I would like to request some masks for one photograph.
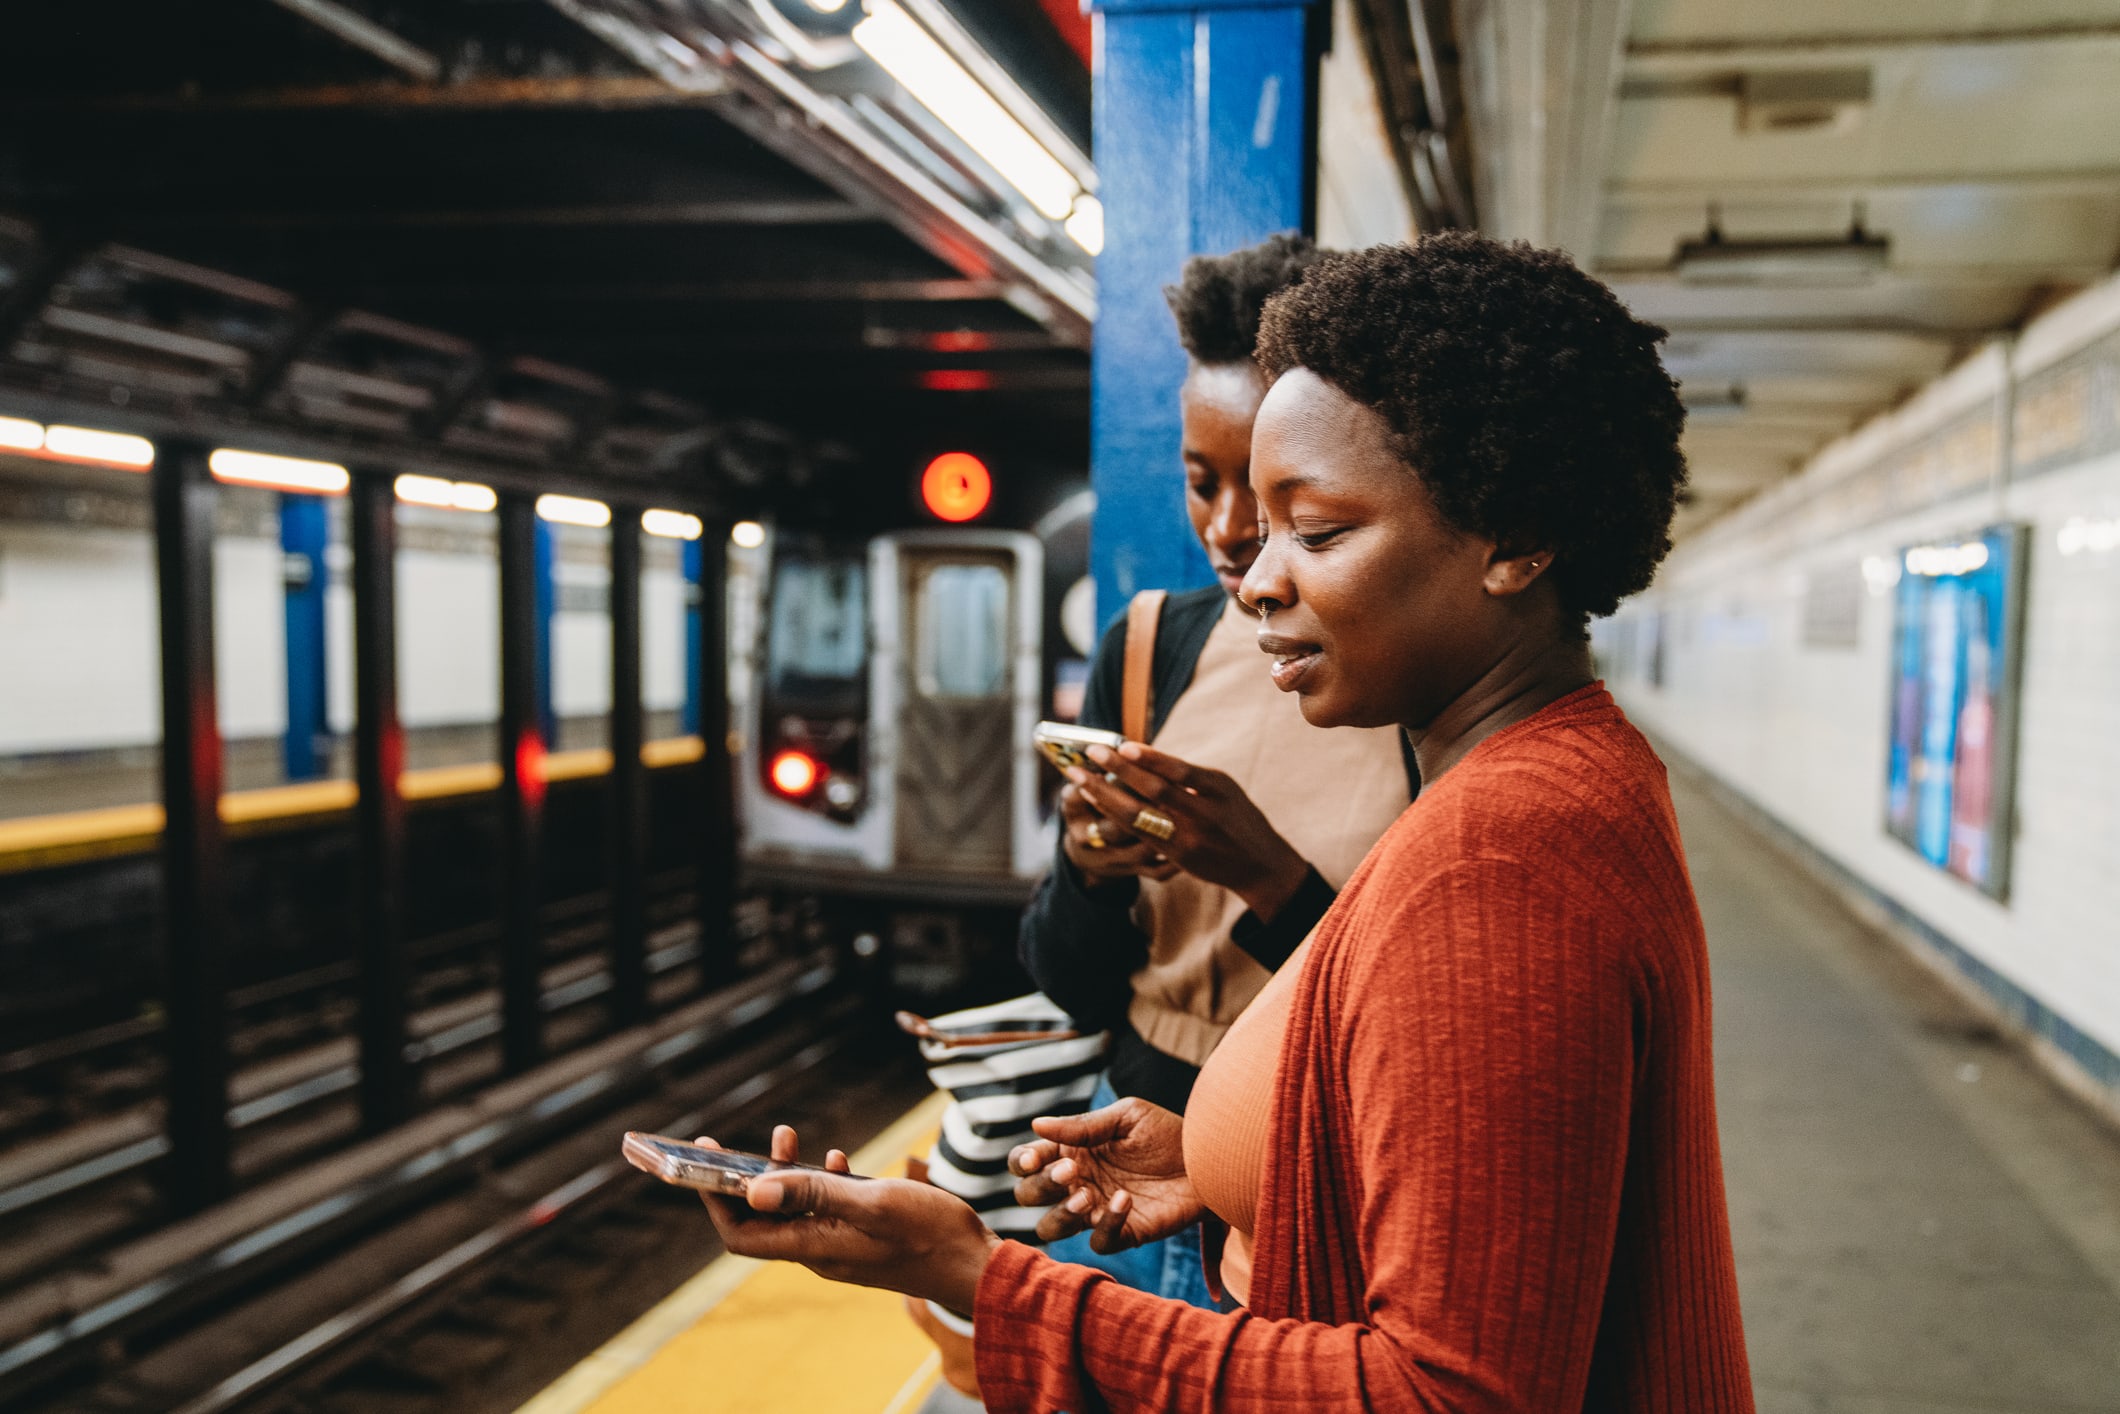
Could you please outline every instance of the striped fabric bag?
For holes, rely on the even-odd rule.
[[[965,1199],[998,1235],[1029,1243],[1038,1242],[1034,1229],[1045,1209],[1016,1205],[1005,1159],[1012,1148],[1034,1137],[1029,1122],[1037,1116],[1077,1114],[1087,1109],[1103,1067],[1109,1033],[1081,1033],[1072,1017],[1043,995],[1037,993],[926,1020],[901,1012],[899,1024],[918,1038],[934,1084],[952,1097],[942,1116],[940,1135],[927,1161],[927,1181]]]

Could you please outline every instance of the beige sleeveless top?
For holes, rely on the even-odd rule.
[[[1262,1186],[1275,1081],[1290,1019],[1296,985],[1313,941],[1307,937],[1230,1029],[1227,1036],[1202,1069],[1187,1107],[1183,1136],[1184,1166],[1202,1203],[1229,1226],[1219,1269],[1223,1287],[1239,1304],[1248,1304],[1259,1194]]]
[[[1220,769],[1235,779],[1281,835],[1337,890],[1410,801],[1397,728],[1321,730],[1303,721],[1296,696],[1275,689],[1256,643],[1257,620],[1232,598],[1209,635],[1186,690],[1153,740],[1156,747],[1191,763]],[[1271,974],[1230,940],[1231,929],[1247,910],[1239,896],[1181,873],[1166,881],[1143,880],[1132,917],[1150,940],[1148,963],[1133,975],[1129,1022],[1148,1045],[1197,1066],[1202,1063]]]

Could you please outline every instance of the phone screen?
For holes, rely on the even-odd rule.
[[[790,1168],[798,1165],[778,1164],[765,1157],[732,1150],[714,1150],[657,1136],[639,1135],[638,1142],[644,1147],[678,1162],[712,1168],[747,1177],[764,1173],[773,1168]]]

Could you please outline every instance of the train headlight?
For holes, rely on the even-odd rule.
[[[771,761],[768,774],[773,786],[784,795],[794,799],[799,799],[809,794],[817,783],[820,773],[820,765],[816,759],[801,750],[782,750]]]
[[[829,807],[839,811],[851,811],[859,801],[862,793],[860,785],[855,781],[844,776],[834,775],[825,784],[824,797]]]

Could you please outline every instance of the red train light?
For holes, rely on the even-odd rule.
[[[791,799],[799,799],[807,795],[815,786],[821,774],[821,767],[816,759],[801,751],[791,749],[781,751],[771,761],[768,774],[775,789]]]

